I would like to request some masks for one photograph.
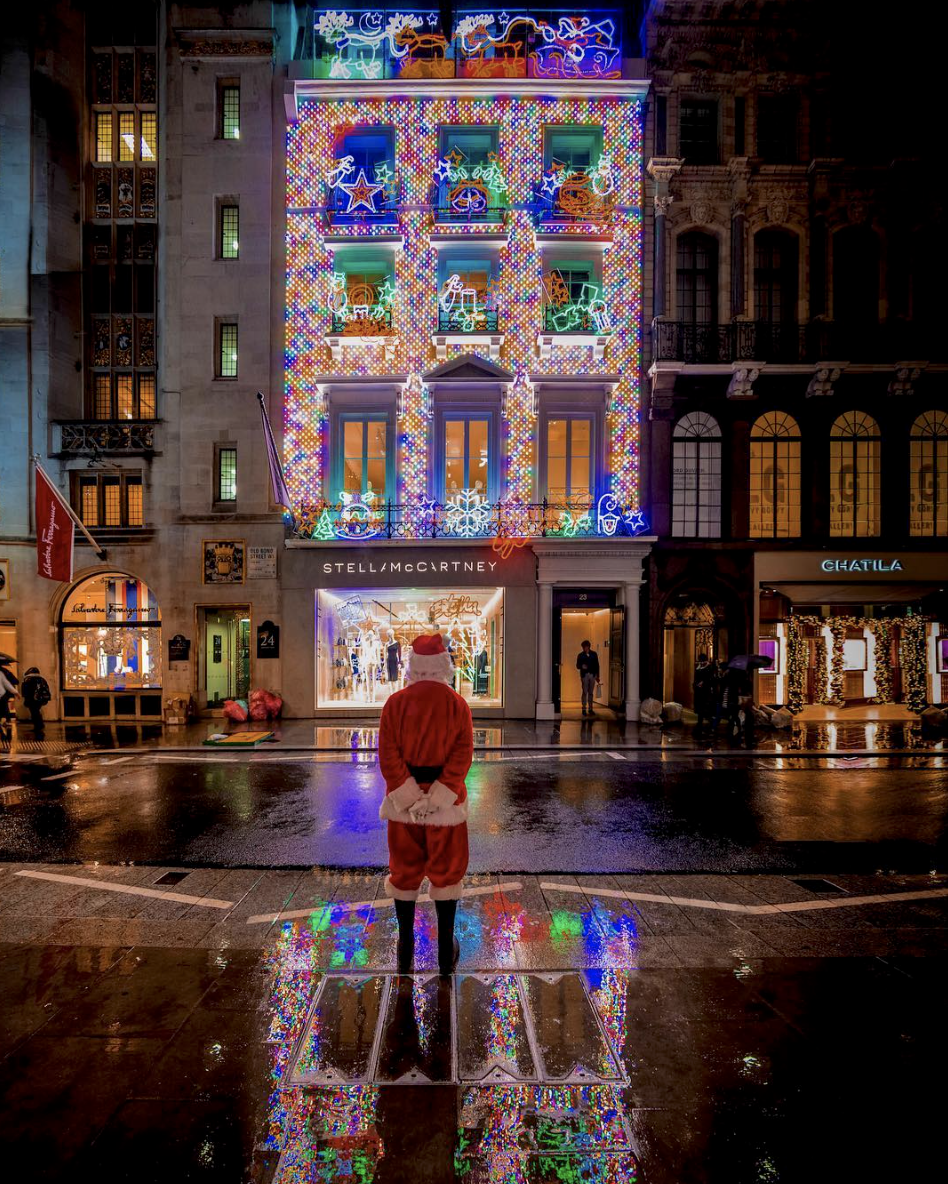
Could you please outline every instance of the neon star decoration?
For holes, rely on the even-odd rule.
[[[349,214],[360,208],[365,208],[369,213],[374,214],[378,213],[375,203],[375,195],[383,191],[385,187],[382,183],[370,183],[367,179],[364,168],[360,170],[355,182],[350,183],[340,182],[336,187],[344,192],[349,197],[349,203],[345,213]]]

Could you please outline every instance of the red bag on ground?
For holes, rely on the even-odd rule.
[[[246,701],[229,699],[224,701],[223,712],[224,717],[234,722],[245,722],[248,717],[248,706]]]

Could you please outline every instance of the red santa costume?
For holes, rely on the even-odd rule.
[[[437,902],[459,900],[468,860],[466,775],[473,760],[473,729],[471,713],[466,701],[452,689],[454,667],[439,634],[416,638],[409,657],[408,684],[388,698],[381,715],[379,738],[379,764],[387,789],[378,816],[388,822],[390,873],[385,882],[386,894],[398,901],[415,901],[424,877],[429,879],[431,898]]]

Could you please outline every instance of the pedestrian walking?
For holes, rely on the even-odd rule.
[[[45,731],[45,724],[42,714],[43,707],[51,701],[51,695],[47,681],[36,667],[31,667],[25,672],[21,690],[24,704],[29,712],[35,735],[37,739],[42,739]]]
[[[394,900],[398,926],[398,973],[409,974],[413,965],[415,904],[423,878],[427,876],[438,919],[438,964],[441,975],[451,975],[460,954],[454,931],[456,909],[468,863],[467,796],[465,780],[473,758],[473,725],[469,706],[453,688],[454,666],[439,633],[415,638],[408,660],[407,685],[390,696],[382,709],[379,733],[379,764],[387,789],[378,816],[388,822],[389,874],[385,882],[385,893]]]
[[[724,675],[722,705],[727,721],[727,734],[729,740],[743,737],[744,726],[741,717],[747,692],[746,677],[743,671],[729,668]]]
[[[576,660],[576,667],[579,672],[581,681],[582,714],[591,716],[595,715],[593,707],[595,688],[600,685],[600,668],[598,654],[592,650],[590,640],[582,640],[581,645],[581,651]]]
[[[700,736],[706,723],[710,724],[715,714],[716,705],[715,668],[709,663],[706,653],[701,653],[698,658],[693,681],[694,705],[696,716],[695,735]]]
[[[11,709],[12,699],[16,697],[17,692],[18,680],[9,667],[13,659],[4,654],[0,658],[0,729],[7,730],[16,719]]]

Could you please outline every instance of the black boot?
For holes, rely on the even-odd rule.
[[[415,900],[395,900],[394,902],[399,931],[397,947],[397,967],[399,975],[412,973],[414,952],[414,932]]]
[[[443,976],[448,976],[452,974],[459,960],[460,950],[459,944],[454,934],[454,928],[457,905],[457,900],[437,900],[435,904],[438,923],[438,953],[439,973]]]

